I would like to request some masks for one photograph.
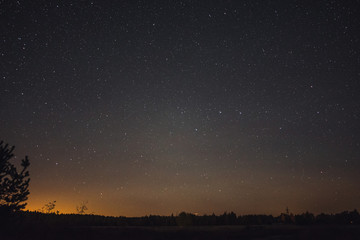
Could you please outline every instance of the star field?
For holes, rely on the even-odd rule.
[[[74,212],[77,204],[86,199],[90,211],[98,214],[136,216],[151,214],[169,215],[185,211],[206,214],[233,211],[239,214],[254,213],[278,214],[288,206],[294,212],[332,212],[359,208],[360,132],[359,122],[360,114],[360,36],[359,1],[342,2],[338,1],[165,1],[0,1],[1,37],[0,138],[16,147],[17,159],[28,154],[31,164],[30,172],[31,180],[28,208],[34,211],[53,199],[57,201],[57,209],[62,212]]]

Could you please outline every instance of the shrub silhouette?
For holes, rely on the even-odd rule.
[[[28,199],[29,191],[28,189],[30,180],[29,176],[29,172],[27,170],[30,164],[27,155],[21,162],[22,171],[18,172],[16,168],[9,160],[14,156],[13,151],[15,147],[14,146],[10,147],[2,141],[0,141],[0,207],[3,211],[5,209],[12,212],[24,209],[26,205],[25,201]]]

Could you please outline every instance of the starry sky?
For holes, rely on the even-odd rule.
[[[161,0],[149,1],[31,1],[0,1],[0,59],[0,139],[15,146],[16,161],[28,154],[31,164],[30,171],[31,181],[28,209],[35,210],[56,199],[56,210],[66,213],[75,212],[79,202],[87,201],[90,213],[118,216],[169,215],[184,211],[202,214],[219,214],[229,210],[239,214],[280,214],[287,207],[293,212],[335,212],[360,208],[360,93],[360,1],[234,1],[228,0],[206,1]]]

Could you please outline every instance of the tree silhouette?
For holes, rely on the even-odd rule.
[[[86,201],[82,201],[84,202],[81,202],[79,206],[76,206],[76,210],[78,214],[86,214],[84,213],[88,210],[87,205],[88,202]]]
[[[55,209],[56,203],[56,201],[51,201],[47,203],[42,207],[41,212],[46,213],[51,213],[51,211]]]
[[[25,208],[26,204],[25,202],[28,198],[29,192],[28,188],[30,179],[27,169],[29,167],[30,163],[27,156],[21,161],[22,170],[19,173],[16,168],[9,160],[14,156],[13,151],[15,147],[14,146],[10,147],[2,141],[0,141],[0,207],[5,208],[11,211],[17,211]]]

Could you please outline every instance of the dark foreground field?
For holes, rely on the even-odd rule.
[[[0,236],[0,239],[7,240],[19,239],[23,240],[28,239],[64,239],[68,240],[77,239],[95,240],[110,239],[128,240],[129,239],[153,240],[184,239],[188,240],[195,239],[241,239],[239,240],[256,239],[258,240],[263,239],[271,240],[280,239],[337,239],[341,240],[354,239],[360,239],[360,226],[302,226],[280,225],[274,225],[270,226],[233,226],[193,227],[77,227],[55,228],[39,228],[23,229]]]

